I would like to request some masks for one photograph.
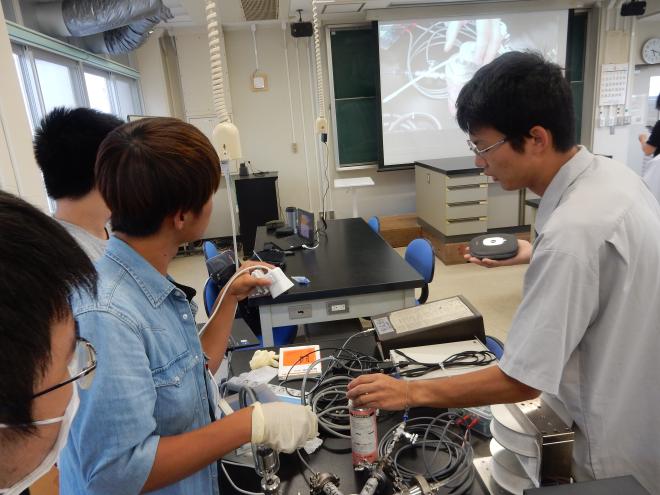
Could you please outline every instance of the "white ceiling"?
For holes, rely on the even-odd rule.
[[[363,14],[368,10],[395,8],[404,8],[418,6],[469,4],[507,2],[512,0],[319,0],[318,10],[324,20],[331,19],[335,16],[344,16],[354,14]],[[170,8],[175,16],[173,20],[169,21],[164,27],[180,27],[205,26],[205,0],[164,0],[165,4]],[[312,0],[279,0],[279,13],[278,18],[271,21],[258,21],[257,23],[271,23],[288,22],[298,18],[297,10],[302,9],[303,20],[311,20]],[[216,0],[222,22],[226,28],[241,27],[247,25],[241,5],[241,0]],[[660,13],[650,12],[647,17],[640,19],[645,22],[652,21],[660,21]],[[595,0],[586,0],[582,2],[585,6],[591,4]],[[659,0],[649,0],[649,7]]]

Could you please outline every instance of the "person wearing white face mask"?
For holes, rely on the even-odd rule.
[[[69,301],[79,290],[95,293],[97,273],[88,257],[63,227],[26,202],[10,194],[0,191],[0,315],[0,493],[4,495],[18,495],[51,469],[66,442],[70,426],[78,406],[77,386],[89,386],[96,366],[95,352],[91,344],[78,336]]]

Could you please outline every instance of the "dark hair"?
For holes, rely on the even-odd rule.
[[[51,326],[67,317],[71,313],[70,298],[74,292],[85,290],[95,295],[97,275],[91,261],[67,231],[55,221],[25,201],[6,192],[0,191],[0,332],[0,422],[18,426],[8,432],[30,432],[34,429],[24,425],[32,421],[31,408],[35,385],[47,369],[51,356]],[[0,439],[8,430],[0,430]]]
[[[655,104],[656,110],[660,110],[660,94],[658,94],[658,96],[656,100],[656,106]]]
[[[94,169],[98,147],[109,132],[121,125],[123,121],[112,115],[87,108],[71,109],[60,107],[54,109],[42,119],[35,133],[34,150],[36,161],[42,171],[48,195],[54,199],[67,198],[79,198],[90,192],[95,186]]]
[[[138,237],[145,237],[158,231],[165,217],[180,211],[192,211],[198,214],[211,196],[219,188],[220,176],[219,157],[207,137],[194,126],[174,118],[146,118],[123,125],[108,135],[100,147],[96,167],[97,183],[101,194],[112,212],[111,221],[114,231]]]
[[[530,137],[529,130],[538,125],[549,131],[553,138],[554,149],[558,151],[567,151],[576,145],[575,128],[575,117],[570,86],[559,66],[544,60],[542,56],[534,53],[508,52],[479,69],[471,80],[462,89],[456,101],[458,124],[463,131],[475,131],[483,127],[492,127],[505,135],[514,150],[522,151],[525,137]]]

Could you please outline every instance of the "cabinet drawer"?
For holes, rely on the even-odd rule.
[[[480,217],[478,218],[469,218],[446,221],[444,234],[448,236],[457,235],[483,233],[487,231],[487,217]]]
[[[477,184],[479,185],[461,186],[454,186],[450,188],[447,188],[446,199],[446,204],[457,203],[463,203],[473,201],[479,201],[486,200],[488,195],[488,189],[487,184]]]
[[[469,175],[464,175],[449,177],[447,175],[446,182],[447,187],[451,187],[468,185],[477,184],[487,184],[487,176],[482,173],[481,174]]]
[[[479,201],[479,202],[448,204],[446,210],[446,218],[450,220],[480,217],[486,217],[488,214],[488,203],[485,201]]]

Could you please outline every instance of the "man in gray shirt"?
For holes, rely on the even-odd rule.
[[[516,402],[544,395],[576,429],[573,476],[579,481],[632,474],[652,493],[660,493],[660,393],[658,387],[660,344],[660,237],[660,206],[638,175],[620,163],[595,155],[575,143],[575,122],[570,88],[559,67],[531,53],[509,52],[483,67],[463,89],[457,101],[457,117],[460,127],[469,133],[468,145],[476,155],[475,164],[501,183],[506,191],[527,187],[542,197],[537,216],[537,233],[524,283],[523,300],[514,318],[499,366],[451,378],[405,382],[382,375],[364,375],[350,383],[348,396],[357,404],[396,410],[410,406],[459,407]]]
[[[108,238],[106,226],[110,216],[110,212],[95,185],[94,167],[99,146],[108,133],[124,122],[114,116],[87,108],[68,109],[61,107],[53,110],[43,118],[35,134],[34,148],[36,160],[42,172],[48,194],[55,202],[56,206],[54,217],[76,240],[90,258],[95,262],[103,255]]]

